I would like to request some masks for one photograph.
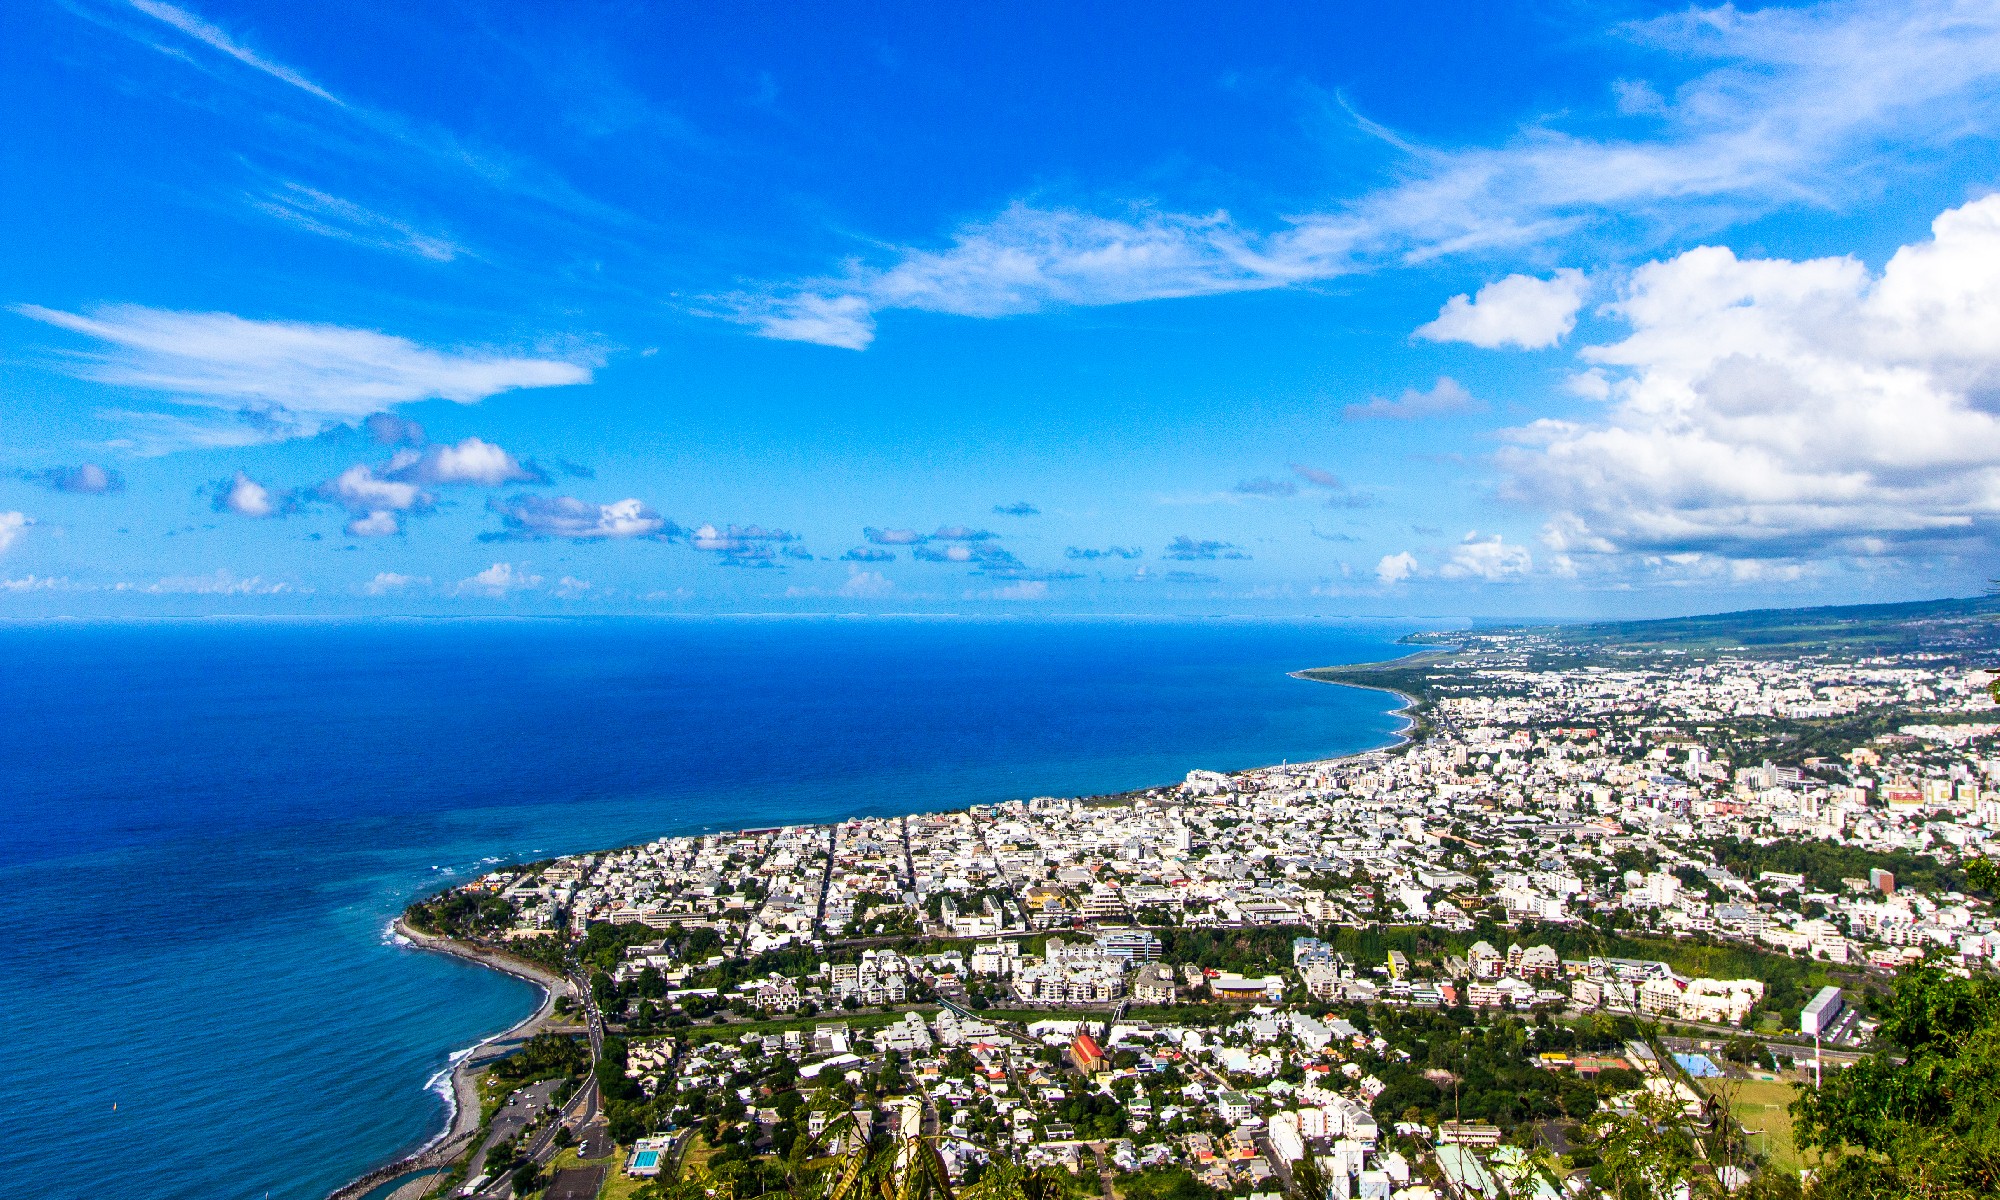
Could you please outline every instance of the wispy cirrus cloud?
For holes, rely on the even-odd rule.
[[[957,230],[936,247],[907,246],[848,263],[840,272],[721,297],[721,310],[763,336],[858,349],[870,344],[881,312],[912,310],[980,317],[1292,286],[1445,256],[1535,245],[1608,229],[1643,241],[1669,230],[1706,228],[1789,205],[1824,203],[1878,187],[1882,164],[1899,151],[1989,137],[2000,102],[2000,13],[1988,5],[1934,0],[1913,4],[1839,2],[1796,9],[1696,8],[1618,27],[1611,33],[1661,57],[1669,71],[1697,63],[1700,72],[1666,95],[1643,80],[1624,80],[1605,112],[1580,114],[1575,132],[1560,118],[1531,119],[1497,146],[1425,147],[1356,117],[1402,156],[1395,181],[1262,229],[1244,226],[1225,212],[1187,213],[1144,204],[1106,213],[1021,202]]]
[[[363,246],[401,253],[433,262],[447,263],[466,254],[465,248],[446,235],[422,229],[349,200],[294,182],[286,182],[282,186],[247,197],[252,208],[309,232]]]
[[[426,172],[443,172],[464,183],[504,193],[548,207],[568,218],[605,225],[628,226],[632,215],[586,195],[555,172],[535,161],[469,141],[444,128],[350,100],[315,82],[307,74],[250,45],[247,37],[235,34],[189,7],[158,0],[129,0],[132,10],[175,30],[190,39],[324,104],[311,107],[332,119],[323,123],[298,112],[299,123],[286,126],[287,133],[314,138],[327,154],[364,160],[370,175],[379,172],[384,158],[408,158],[409,165]],[[444,251],[448,240],[411,228],[407,235],[390,224],[369,220],[368,210],[342,214],[336,205],[318,217],[331,236],[381,237],[425,258]],[[132,28],[129,23],[106,20],[80,5],[71,11],[207,71],[207,63],[177,47],[156,40],[153,28]]]
[[[1367,402],[1346,405],[1342,414],[1344,420],[1418,420],[1476,410],[1481,405],[1461,384],[1449,377],[1440,377],[1429,390],[1407,389],[1396,398],[1371,397]]]
[[[482,350],[436,350],[401,337],[358,328],[298,322],[253,320],[221,312],[186,312],[127,305],[101,306],[82,314],[16,304],[14,313],[94,340],[99,348],[66,354],[63,368],[78,377],[114,386],[158,393],[174,402],[258,419],[268,439],[314,433],[327,424],[358,422],[392,405],[435,398],[466,405],[515,389],[567,386],[591,382],[592,368],[579,362]]]
[[[1059,306],[1096,306],[1280,285],[1223,212],[1202,216],[1149,212],[1119,218],[1016,204],[991,220],[961,229],[944,250],[905,249],[890,267],[851,265],[845,275],[762,292],[741,292],[719,298],[725,311],[764,337],[863,349],[874,339],[876,313],[892,309],[910,309],[976,317],[1009,316]]]
[[[338,107],[347,108],[346,102],[291,68],[252,49],[220,27],[185,8],[158,0],[128,0],[132,8],[166,24],[251,68]]]

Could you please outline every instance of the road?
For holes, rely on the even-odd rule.
[[[827,826],[827,854],[826,867],[823,875],[815,920],[815,924],[823,938],[828,936],[825,920],[838,837],[838,826]]]
[[[917,892],[913,856],[911,849],[908,825],[909,819],[905,815],[900,820],[905,871],[905,890],[911,902],[915,902]]]
[[[1672,1018],[1671,1023],[1675,1026],[1714,1034],[1719,1038],[1745,1037],[1764,1045],[1782,1047],[1794,1051],[1813,1049],[1812,1039],[1796,1034],[1765,1034],[1735,1026],[1722,1025]],[[1629,1016],[1643,1022],[1662,1020],[1646,1013],[1607,1007],[1597,1010],[1565,1009],[1561,1014],[1562,1019],[1572,1021],[1600,1012]],[[1829,1044],[1823,1047],[1828,1061],[1855,1062],[1868,1052],[1852,1046],[1839,1050]]]
[[[492,1149],[501,1142],[518,1136],[551,1101],[553,1092],[560,1081],[549,1079],[531,1083],[515,1092],[494,1116],[488,1128],[488,1135],[473,1153],[467,1167],[467,1178],[476,1179],[484,1172],[487,1158]],[[481,1194],[496,1194],[504,1188],[506,1181],[495,1179]]]
[[[573,970],[570,977],[576,995],[583,1006],[591,1050],[589,1071],[583,1083],[562,1106],[556,1117],[537,1130],[525,1149],[525,1160],[544,1167],[562,1150],[557,1141],[559,1131],[567,1127],[579,1135],[587,1149],[599,1150],[590,1157],[602,1157],[611,1151],[599,1109],[595,1066],[602,1059],[605,1034],[605,1021],[581,972]],[[517,1118],[512,1103],[493,1119],[491,1134],[475,1154],[467,1170],[467,1178],[478,1178],[488,1149],[503,1138],[516,1135],[526,1126],[529,1116],[546,1106],[559,1080],[545,1080],[524,1088]],[[484,1198],[510,1194],[511,1181],[504,1176],[490,1181],[476,1194]],[[503,1131],[502,1120],[510,1122]]]
[[[1114,1184],[1114,1174],[1108,1163],[1103,1143],[1087,1143],[1095,1158],[1101,1185],[1103,1200],[1117,1200]]]

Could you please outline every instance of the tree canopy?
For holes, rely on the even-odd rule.
[[[1947,1199],[2000,1196],[2000,984],[1988,977],[1961,977],[1928,965],[1904,971],[1887,1000],[1878,1005],[1882,1035],[1898,1052],[1879,1052],[1848,1070],[1829,1073],[1820,1089],[1803,1093],[1792,1106],[1797,1143],[1825,1151],[1830,1159],[1810,1188],[1809,1196],[1862,1200],[1916,1197]]]

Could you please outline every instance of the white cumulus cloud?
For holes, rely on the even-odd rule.
[[[1488,581],[1499,581],[1525,575],[1533,569],[1532,556],[1525,546],[1506,542],[1502,536],[1497,534],[1482,538],[1475,531],[1467,533],[1462,541],[1453,547],[1451,556],[1438,570],[1439,576],[1450,579],[1476,579]]]
[[[2000,528],[2000,421],[1994,400],[2000,381],[2000,195],[1944,212],[1933,224],[1933,239],[1900,248],[1878,275],[1854,258],[1745,260],[1723,247],[1704,247],[1640,268],[1608,313],[1630,324],[1629,337],[1581,352],[1598,370],[1606,405],[1602,418],[1585,422],[1541,421],[1516,431],[1500,458],[1510,495],[1552,510],[1544,542],[1563,555],[1710,555],[1732,561],[1905,554],[1982,541]]]
[[[27,526],[33,523],[31,519],[19,511],[0,512],[0,552],[4,552],[18,540]]]
[[[282,517],[296,505],[296,498],[289,493],[276,493],[241,470],[237,470],[230,479],[215,486],[215,510],[253,518]]]
[[[494,596],[501,596],[514,591],[528,590],[541,586],[543,578],[507,562],[496,562],[486,569],[460,582],[457,590]]]
[[[422,450],[404,449],[394,455],[381,473],[386,477],[424,484],[460,484],[496,486],[512,482],[545,482],[545,476],[531,465],[525,464],[501,447],[470,435],[455,445],[430,446]]]
[[[1393,586],[1415,575],[1420,567],[1414,555],[1406,550],[1390,555],[1384,555],[1378,562],[1375,568],[1375,575],[1382,586]]]
[[[894,588],[893,583],[878,571],[853,570],[838,590],[840,596],[852,598],[874,598],[888,595]]]
[[[393,536],[401,532],[399,520],[394,512],[385,510],[374,510],[355,517],[345,525],[346,535],[357,537]]]
[[[487,540],[530,540],[554,538],[581,540],[664,537],[678,533],[679,529],[634,497],[607,504],[598,504],[566,496],[519,495],[507,501],[489,500],[488,509],[501,517],[504,528],[501,533],[484,535]]]
[[[427,505],[430,497],[413,483],[379,477],[373,468],[365,464],[357,464],[321,486],[321,494],[352,510],[362,512],[385,510],[399,511]]]
[[[1480,288],[1475,296],[1455,295],[1444,305],[1436,319],[1414,331],[1415,336],[1429,340],[1463,342],[1489,349],[1507,346],[1537,350],[1555,345],[1572,330],[1588,285],[1584,272],[1565,268],[1546,280],[1518,273]]]
[[[398,592],[416,586],[428,586],[431,581],[429,577],[421,577],[393,572],[380,572],[362,587],[368,595],[379,596]]]

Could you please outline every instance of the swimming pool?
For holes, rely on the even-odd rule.
[[[638,1150],[633,1156],[632,1167],[636,1169],[650,1169],[658,1166],[660,1157],[660,1151],[651,1149]]]

